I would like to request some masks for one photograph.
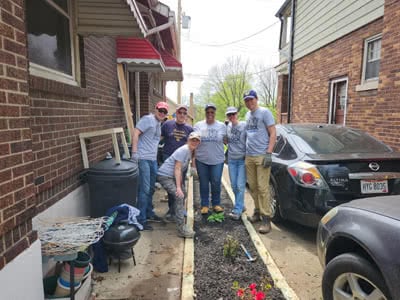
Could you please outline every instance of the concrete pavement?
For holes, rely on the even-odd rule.
[[[139,299],[144,300],[148,299],[189,300],[194,299],[193,283],[194,257],[194,247],[193,240],[179,238],[176,234],[175,224],[153,223],[154,231],[141,232],[141,237],[134,247],[136,262],[136,267],[131,259],[122,261],[120,274],[118,270],[118,263],[113,260],[108,273],[99,273],[93,272],[93,292],[96,300],[134,300]],[[259,235],[243,214],[242,219],[255,245],[260,256],[266,265],[277,287],[281,289],[286,299],[295,300],[299,299],[287,283],[272,258]],[[167,203],[163,201],[165,193],[162,188],[154,194],[154,204],[157,214],[163,216],[167,209]],[[191,178],[188,182],[188,216],[187,221],[190,227],[193,223],[193,182]],[[226,170],[224,170],[223,183],[231,199],[233,199],[233,195]]]

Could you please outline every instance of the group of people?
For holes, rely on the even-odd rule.
[[[185,216],[184,201],[186,196],[185,185],[185,178],[190,166],[192,174],[198,174],[200,193],[201,214],[206,215],[210,212],[210,201],[212,210],[217,213],[225,211],[221,204],[221,182],[225,156],[224,145],[228,145],[228,166],[230,179],[235,198],[235,204],[233,210],[228,214],[232,219],[239,220],[245,209],[244,204],[244,194],[247,181],[254,204],[254,213],[247,218],[253,223],[260,222],[259,233],[268,233],[271,229],[270,219],[272,214],[269,193],[269,181],[272,151],[276,141],[275,123],[272,113],[266,108],[258,106],[257,94],[253,89],[244,94],[243,99],[248,110],[246,114],[246,121],[239,121],[237,107],[228,107],[226,113],[228,124],[216,120],[215,116],[217,108],[214,104],[206,104],[205,109],[205,119],[196,123],[193,128],[186,123],[188,108],[184,105],[179,105],[176,109],[176,118],[162,123],[168,112],[168,104],[164,102],[158,102],[155,107],[155,112],[142,117],[137,124],[132,137],[132,159],[138,161],[139,175],[137,205],[140,212],[138,220],[143,226],[144,230],[153,230],[148,221],[159,221],[164,220],[155,214],[152,199],[157,180],[168,193],[168,211],[164,219],[176,222],[178,235],[184,238],[193,238],[195,233],[185,225]],[[164,141],[162,165],[158,168],[157,163],[158,144],[162,138]]]

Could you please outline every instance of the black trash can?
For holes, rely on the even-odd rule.
[[[109,208],[125,203],[136,207],[138,166],[137,163],[127,160],[121,160],[119,166],[113,158],[111,159],[106,159],[89,168],[85,176],[89,185],[90,199],[90,211],[91,217],[97,217],[104,216]]]

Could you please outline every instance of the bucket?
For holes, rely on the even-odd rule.
[[[55,296],[66,296],[70,295],[70,288],[69,283],[65,283],[60,277],[57,281],[57,286],[54,293]],[[75,291],[76,291],[80,288],[81,284],[81,282],[79,282],[78,285],[75,285]]]
[[[93,266],[90,262],[85,271],[85,273],[83,277],[82,280],[84,280],[91,275],[91,274],[93,270]]]
[[[91,260],[91,256],[86,252],[80,251],[79,253],[78,251],[77,258],[73,261],[74,263],[74,267],[77,268],[83,268],[85,269],[87,267]],[[68,261],[67,264],[69,264]]]
[[[64,282],[70,282],[70,275],[69,266],[66,268],[68,269],[67,271],[65,266],[68,264],[64,264],[66,265],[62,268],[60,275],[60,278],[62,278]],[[75,284],[79,283],[81,281],[83,277],[85,272],[85,268],[80,268],[83,270],[75,270],[75,267],[74,269],[74,279]]]

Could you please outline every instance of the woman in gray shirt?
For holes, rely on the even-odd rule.
[[[161,184],[171,198],[173,198],[173,202],[178,233],[178,236],[185,238],[193,238],[195,233],[195,232],[186,226],[184,219],[184,207],[185,189],[183,179],[183,170],[187,169],[195,149],[199,146],[201,139],[199,134],[193,131],[188,137],[188,141],[186,145],[180,147],[176,150],[173,153],[161,166],[158,171],[157,181]]]
[[[205,107],[206,119],[195,124],[194,131],[200,134],[202,142],[196,151],[196,166],[198,174],[200,186],[201,210],[201,214],[205,215],[208,214],[209,208],[209,187],[211,183],[211,200],[214,212],[222,212],[223,208],[220,206],[221,198],[221,182],[224,160],[224,142],[226,138],[226,125],[219,121],[215,120],[216,105],[212,104],[207,104]]]

